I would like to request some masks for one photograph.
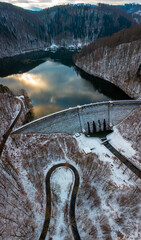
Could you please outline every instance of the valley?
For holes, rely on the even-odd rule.
[[[141,227],[140,223],[141,209],[141,116],[141,4],[110,5],[100,3],[96,5],[86,4],[64,4],[45,9],[36,8],[27,10],[11,4],[0,2],[0,240],[118,240],[141,240]],[[33,1],[24,3],[33,5]]]
[[[51,46],[56,45],[59,47],[63,47],[67,48],[72,47],[76,49],[88,44],[94,40],[105,36],[110,35],[122,29],[127,28],[131,26],[136,23],[135,19],[126,11],[120,8],[108,5],[100,5],[96,7],[96,8],[90,5],[67,5],[57,6],[36,12],[32,12],[15,6],[11,4],[5,3],[0,3],[0,58],[8,57],[34,51],[43,50]]]

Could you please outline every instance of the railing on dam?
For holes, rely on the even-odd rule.
[[[14,134],[19,133],[67,133],[72,134],[84,132],[89,133],[95,131],[97,132],[105,130],[110,130],[113,126],[118,124],[120,122],[131,113],[132,109],[133,110],[141,104],[141,100],[124,100],[120,101],[114,101],[102,102],[94,103],[67,109],[62,111],[51,114],[31,122],[17,129],[13,132]]]

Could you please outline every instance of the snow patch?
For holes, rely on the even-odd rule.
[[[69,194],[68,189],[69,189],[71,184],[73,183],[74,179],[73,180],[74,175],[72,171],[70,171],[72,170],[66,167],[60,167],[56,169],[53,173],[51,177],[51,188],[55,189],[53,190],[60,193],[59,194],[61,197],[62,203],[67,200],[68,200],[68,192]]]
[[[134,13],[141,16],[141,10],[138,10],[138,11]]]
[[[113,128],[114,132],[108,135],[107,138],[111,144],[115,148],[122,154],[128,158],[130,158],[136,154],[136,152],[132,147],[131,143],[123,138],[122,136],[116,127]]]
[[[83,134],[82,134],[78,137],[74,136],[79,146],[80,150],[84,152],[86,154],[88,154],[93,153],[91,154],[96,154],[100,160],[101,161],[110,163],[112,174],[112,179],[118,186],[123,184],[123,182],[127,184],[128,185],[135,185],[135,181],[134,183],[131,179],[129,182],[129,179],[131,172],[129,168],[125,175],[123,172],[125,170],[126,166],[122,165],[124,166],[121,168],[119,168],[120,160],[119,160],[104,146],[102,141],[98,138],[91,137],[87,137]],[[115,163],[115,159],[117,159],[117,163]],[[128,142],[127,143],[128,145]]]

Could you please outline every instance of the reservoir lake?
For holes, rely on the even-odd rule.
[[[118,88],[106,81],[99,78],[93,77],[77,68],[74,64],[73,59],[75,53],[63,49],[56,52],[42,52],[30,53],[15,57],[0,60],[0,84],[7,86],[16,94],[18,94],[20,89],[25,89],[27,93],[31,100],[33,107],[34,119],[71,107],[75,106],[80,105],[102,101],[125,99],[129,99],[129,97]]]

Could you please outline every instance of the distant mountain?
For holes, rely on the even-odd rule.
[[[39,11],[43,10],[43,9],[36,7],[32,7],[31,11]]]
[[[82,49],[82,51],[76,57],[75,62],[78,67],[82,69],[86,72],[90,74],[104,79],[113,83],[117,86],[121,88],[127,94],[133,98],[141,98],[141,24],[140,25],[136,25],[128,29],[119,31],[121,32],[116,33],[110,37],[101,38],[92,43],[88,46]]]
[[[75,44],[80,41],[84,44],[84,43],[88,43],[96,39],[101,37],[110,35],[124,28],[130,27],[134,22],[133,18],[125,11],[113,6],[105,5],[100,5],[97,7],[90,5],[84,5],[73,5],[57,6],[38,12],[37,14],[42,22],[44,22],[44,25],[49,35],[51,43],[54,42],[57,44],[65,45],[70,44]]]
[[[69,45],[78,46],[89,44],[89,43],[98,38],[110,35],[124,28],[127,28],[134,24],[135,22],[131,15],[126,12],[127,11],[121,9],[114,6],[104,5],[100,5],[97,7],[89,5],[68,5],[58,6],[47,9],[37,12],[28,11],[8,3],[0,3],[0,58],[10,56],[17,55],[21,53],[43,49],[54,44],[63,47],[68,47]]]

